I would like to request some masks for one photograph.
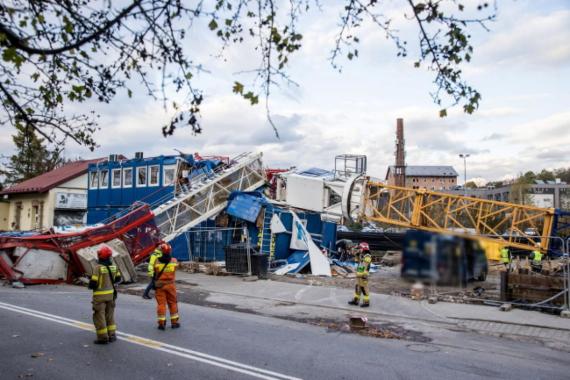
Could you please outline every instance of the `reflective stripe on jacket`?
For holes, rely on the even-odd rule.
[[[178,263],[176,259],[172,258],[170,262],[166,264],[166,268],[162,271],[165,264],[158,261],[155,263],[154,270],[157,275],[162,272],[161,276],[157,280],[164,282],[174,282],[175,278],[175,273],[178,267]]]
[[[117,281],[120,277],[120,273],[116,265],[109,265],[109,269],[111,270],[111,276],[109,276],[108,271],[106,266],[98,264],[94,271],[93,275],[91,277],[92,282],[97,283],[93,290],[93,296],[112,295],[114,292],[113,283]]]

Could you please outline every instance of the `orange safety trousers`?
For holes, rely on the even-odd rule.
[[[176,285],[173,283],[169,284],[166,284],[162,287],[156,289],[155,296],[157,303],[157,317],[159,325],[165,325],[166,321],[166,310],[167,304],[170,313],[170,317],[171,323],[176,323],[179,319],[177,304]]]

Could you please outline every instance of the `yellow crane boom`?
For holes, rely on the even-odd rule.
[[[547,251],[554,220],[554,209],[529,206],[444,193],[440,192],[387,185],[379,182],[367,181],[364,190],[360,212],[361,219],[434,232],[477,238],[497,242],[507,246],[530,250],[536,249],[538,243],[542,251]]]

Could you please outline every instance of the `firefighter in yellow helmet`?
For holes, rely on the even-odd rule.
[[[88,287],[93,290],[92,304],[93,310],[93,320],[95,327],[97,338],[94,342],[96,344],[105,344],[116,341],[116,325],[114,319],[115,302],[117,295],[115,284],[121,281],[121,275],[118,269],[111,261],[112,251],[108,246],[103,246],[98,249],[98,262],[94,270],[90,281]]]
[[[352,305],[359,305],[361,296],[362,294],[362,301],[361,307],[369,307],[370,303],[370,295],[368,282],[368,278],[372,259],[370,254],[369,245],[365,242],[361,242],[355,252],[355,261],[357,264],[357,282],[355,286],[355,292],[353,300],[347,302]]]

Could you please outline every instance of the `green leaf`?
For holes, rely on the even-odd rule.
[[[214,30],[218,28],[218,24],[217,23],[213,18],[208,25],[208,26],[210,30]]]
[[[447,116],[447,110],[445,109],[443,109],[439,111],[439,116],[442,118]]]
[[[232,91],[237,94],[242,94],[244,89],[244,87],[242,83],[235,81],[234,84]]]

